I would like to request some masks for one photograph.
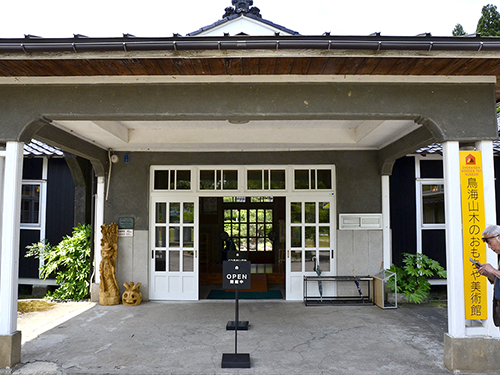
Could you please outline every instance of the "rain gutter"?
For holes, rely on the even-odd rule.
[[[326,34],[321,36],[293,36],[253,37],[230,36],[216,37],[184,37],[176,36],[169,38],[143,38],[133,37],[103,38],[89,38],[83,37],[50,39],[29,37],[16,39],[0,39],[0,54],[21,53],[25,54],[40,53],[60,53],[64,52],[75,53],[93,52],[173,51],[204,50],[288,50],[303,49],[326,50],[351,50],[384,51],[396,50],[407,51],[500,51],[500,37],[433,37],[428,35],[411,37],[358,36],[331,36]]]

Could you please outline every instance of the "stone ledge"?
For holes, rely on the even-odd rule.
[[[0,368],[12,367],[17,364],[21,361],[21,331],[17,331],[10,335],[0,335]]]
[[[500,351],[500,339],[485,336],[479,337],[455,338],[446,333],[444,334],[444,363],[447,368],[452,371],[471,372],[476,373],[497,372],[500,367],[500,357],[498,354]]]

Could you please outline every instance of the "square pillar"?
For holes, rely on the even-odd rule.
[[[101,252],[101,237],[102,239],[101,227],[104,223],[105,188],[105,178],[101,176],[97,178],[97,191],[95,201],[95,213],[94,236],[94,280],[91,286],[91,302],[99,302],[99,284],[100,276],[99,267],[102,259]]]
[[[20,332],[17,331],[17,310],[18,288],[19,254],[20,220],[23,153],[23,142],[7,142],[6,146],[3,182],[2,223],[0,257],[0,367],[12,366],[20,361],[21,349]]]
[[[464,281],[463,272],[463,250],[461,224],[462,220],[461,205],[459,146],[459,142],[444,142],[443,147],[443,155],[445,182],[446,247],[447,261],[448,291],[448,327],[449,331],[444,338],[444,363],[447,368],[453,371],[470,372],[496,372],[500,366],[500,361],[498,354],[500,347],[500,336],[499,329],[492,323],[492,303],[493,289],[490,285],[487,293],[488,305],[488,319],[471,321],[465,319]],[[493,150],[491,141],[482,141],[475,144],[476,149],[481,152],[485,207],[485,223],[482,223],[483,228],[490,224],[496,224],[494,175],[493,160]],[[488,263],[497,264],[496,255],[488,249],[487,256]]]
[[[382,218],[383,240],[383,268],[386,269],[390,268],[392,261],[392,252],[390,220],[390,175],[382,175],[381,179],[382,187]]]

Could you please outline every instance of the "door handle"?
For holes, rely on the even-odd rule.
[[[334,251],[332,248],[331,253],[331,259],[335,258],[334,257]]]

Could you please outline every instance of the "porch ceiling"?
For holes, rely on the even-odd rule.
[[[412,121],[406,120],[295,120],[288,121],[274,120],[241,122],[219,121],[53,121],[52,125],[103,148],[118,151],[263,151],[358,149],[378,150],[414,131],[421,126]]]

